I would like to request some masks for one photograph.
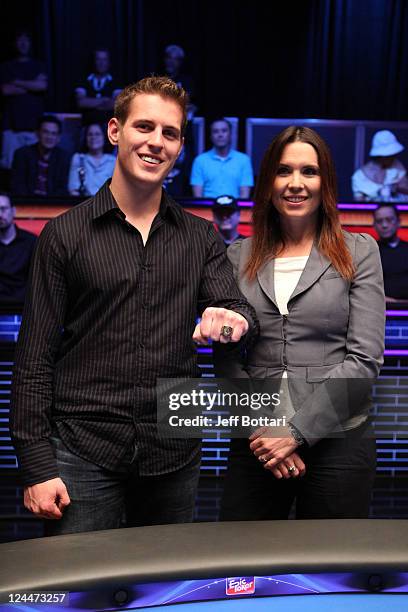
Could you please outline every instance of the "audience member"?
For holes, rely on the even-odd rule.
[[[39,121],[38,132],[38,143],[20,148],[15,151],[12,167],[11,185],[13,194],[18,195],[59,196],[68,195],[67,189],[69,165],[70,161],[68,153],[57,146],[60,140],[61,128],[61,123],[55,116],[45,115]]]
[[[225,244],[228,245],[235,241],[246,237],[238,233],[238,226],[240,219],[240,211],[236,199],[228,195],[219,196],[214,202],[213,209],[213,220]]]
[[[208,197],[215,198],[226,193],[234,197],[249,198],[250,190],[253,185],[253,173],[250,157],[231,148],[231,124],[223,117],[212,122],[210,128],[210,137],[214,148],[197,156],[193,163],[190,183],[195,197]]]
[[[31,58],[31,49],[32,43],[30,35],[24,31],[19,31],[15,39],[15,47],[17,54],[16,59],[0,64],[0,86],[1,92],[4,97],[3,106],[3,117],[2,126],[3,132],[1,166],[6,169],[11,167],[14,151],[20,147],[35,143],[37,139],[35,132],[38,120],[44,111],[44,95],[48,87],[46,71],[44,63]]]
[[[31,257],[33,252],[37,237],[33,234],[17,227],[14,222],[16,212],[9,195],[4,192],[0,192],[0,303],[15,302],[23,302],[25,297],[25,293]]]
[[[183,88],[188,93],[190,104],[194,96],[193,78],[182,70],[185,58],[185,53],[183,48],[175,44],[166,45],[164,52],[164,64],[165,74],[171,78],[178,86]]]
[[[388,130],[380,130],[373,135],[371,150],[369,154],[371,159],[361,168],[352,175],[352,188],[354,199],[358,201],[376,201],[381,202],[408,201],[408,182],[406,169],[396,157],[405,147],[399,142],[394,134]]]
[[[108,50],[104,48],[98,48],[93,51],[94,71],[88,77],[81,82],[75,90],[76,100],[78,108],[83,115],[84,123],[90,123],[93,121],[100,123],[107,123],[111,117],[114,106],[114,102],[116,97],[120,91],[118,84],[110,73],[110,54]]]
[[[398,237],[397,232],[400,225],[399,211],[392,205],[380,204],[374,212],[374,226],[379,236],[379,247],[383,270],[385,294],[387,301],[391,302],[408,300],[408,242],[402,240]]]
[[[93,195],[100,189],[106,180],[112,176],[116,159],[114,155],[105,152],[106,140],[104,130],[100,124],[95,123],[87,126],[84,130],[84,141],[83,152],[74,154],[71,161],[68,186],[69,193],[72,195],[86,196]]]

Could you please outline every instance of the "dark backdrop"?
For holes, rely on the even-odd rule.
[[[194,77],[200,114],[209,115],[221,114],[247,116],[337,118],[341,119],[408,120],[408,4],[406,0],[292,0],[280,1],[196,0],[147,1],[136,0],[2,0],[0,27],[0,61],[10,56],[9,40],[16,25],[29,25],[34,35],[37,56],[46,59],[51,81],[48,109],[62,111],[74,110],[72,93],[76,83],[90,71],[89,53],[95,45],[105,44],[112,52],[113,70],[123,84],[159,70],[163,47],[171,42],[181,44],[188,54],[187,69]]]

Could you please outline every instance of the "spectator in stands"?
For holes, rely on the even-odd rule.
[[[108,50],[104,48],[98,48],[93,51],[94,67],[94,71],[85,79],[81,82],[75,90],[76,100],[79,111],[83,113],[84,121],[89,124],[92,120],[101,123],[106,123],[111,118],[115,99],[121,90],[118,84],[110,73],[110,54]]]
[[[185,58],[185,54],[184,50],[180,45],[171,44],[166,46],[164,52],[164,64],[165,74],[171,78],[178,86],[183,88],[188,94],[190,102],[194,95],[193,81],[191,76],[182,70]]]
[[[394,134],[388,130],[380,130],[374,134],[370,154],[370,160],[352,175],[352,188],[354,199],[358,201],[376,201],[381,202],[408,201],[408,182],[406,169],[396,157],[405,147],[399,142]]]
[[[393,205],[382,204],[377,207],[374,213],[374,226],[379,236],[379,247],[383,270],[384,278],[385,295],[387,301],[391,302],[408,300],[408,242],[402,240],[398,237],[397,232],[400,225],[400,219],[398,210]]]
[[[14,222],[16,212],[9,195],[4,192],[0,192],[0,303],[13,302],[22,303],[25,297],[25,293],[31,257],[33,252],[37,237],[33,234],[17,227]]]
[[[3,106],[4,110],[2,126],[3,132],[1,166],[6,169],[11,167],[14,151],[20,147],[35,143],[37,139],[35,132],[39,117],[44,113],[44,96],[48,86],[45,65],[39,61],[31,58],[31,50],[32,44],[31,37],[26,31],[21,31],[16,34],[15,45],[17,56],[13,60],[0,64],[0,86],[1,92],[4,97]]]
[[[219,197],[214,201],[213,210],[213,220],[226,245],[230,244],[236,240],[246,238],[238,232],[238,226],[240,219],[240,211],[236,199],[228,195],[224,195]]]
[[[231,148],[231,123],[224,118],[212,121],[210,128],[210,137],[214,148],[197,156],[193,163],[190,183],[195,197],[210,197],[215,198],[226,193],[236,198],[249,198],[250,190],[253,185],[253,173],[250,157]]]
[[[68,195],[67,189],[69,165],[70,161],[68,153],[57,146],[60,140],[61,128],[61,123],[54,115],[45,115],[39,120],[38,132],[38,143],[15,150],[12,168],[12,174],[11,181],[13,195],[61,196]]]
[[[70,194],[77,196],[85,196],[94,195],[102,186],[106,180],[112,176],[116,159],[114,155],[105,152],[106,144],[105,132],[100,124],[93,123],[87,126],[84,130],[84,141],[83,152],[74,154],[71,161],[68,188]]]

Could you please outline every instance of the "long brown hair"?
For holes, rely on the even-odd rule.
[[[317,249],[329,259],[336,270],[347,280],[352,280],[354,269],[351,254],[346,245],[337,210],[337,185],[335,167],[329,148],[323,139],[313,130],[307,127],[290,126],[278,134],[270,144],[263,158],[254,195],[253,224],[254,232],[250,258],[246,267],[245,272],[250,280],[254,279],[258,270],[269,260],[277,256],[282,250],[285,245],[284,237],[281,229],[280,216],[272,202],[272,190],[284,148],[287,144],[299,141],[309,144],[316,150],[320,169],[322,202],[319,211],[317,234]]]

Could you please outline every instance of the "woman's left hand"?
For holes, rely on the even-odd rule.
[[[283,479],[302,477],[306,472],[306,467],[301,457],[295,452],[290,454],[287,458],[280,463],[274,467],[269,467],[269,462],[263,463],[264,468],[271,471],[275,478],[280,479],[285,478]]]
[[[264,463],[268,462],[268,469],[274,468],[296,450],[298,444],[288,430],[288,435],[285,437],[268,437],[267,434],[272,431],[265,428],[255,431],[250,437],[250,448],[254,455],[258,458],[262,457],[262,462]]]

